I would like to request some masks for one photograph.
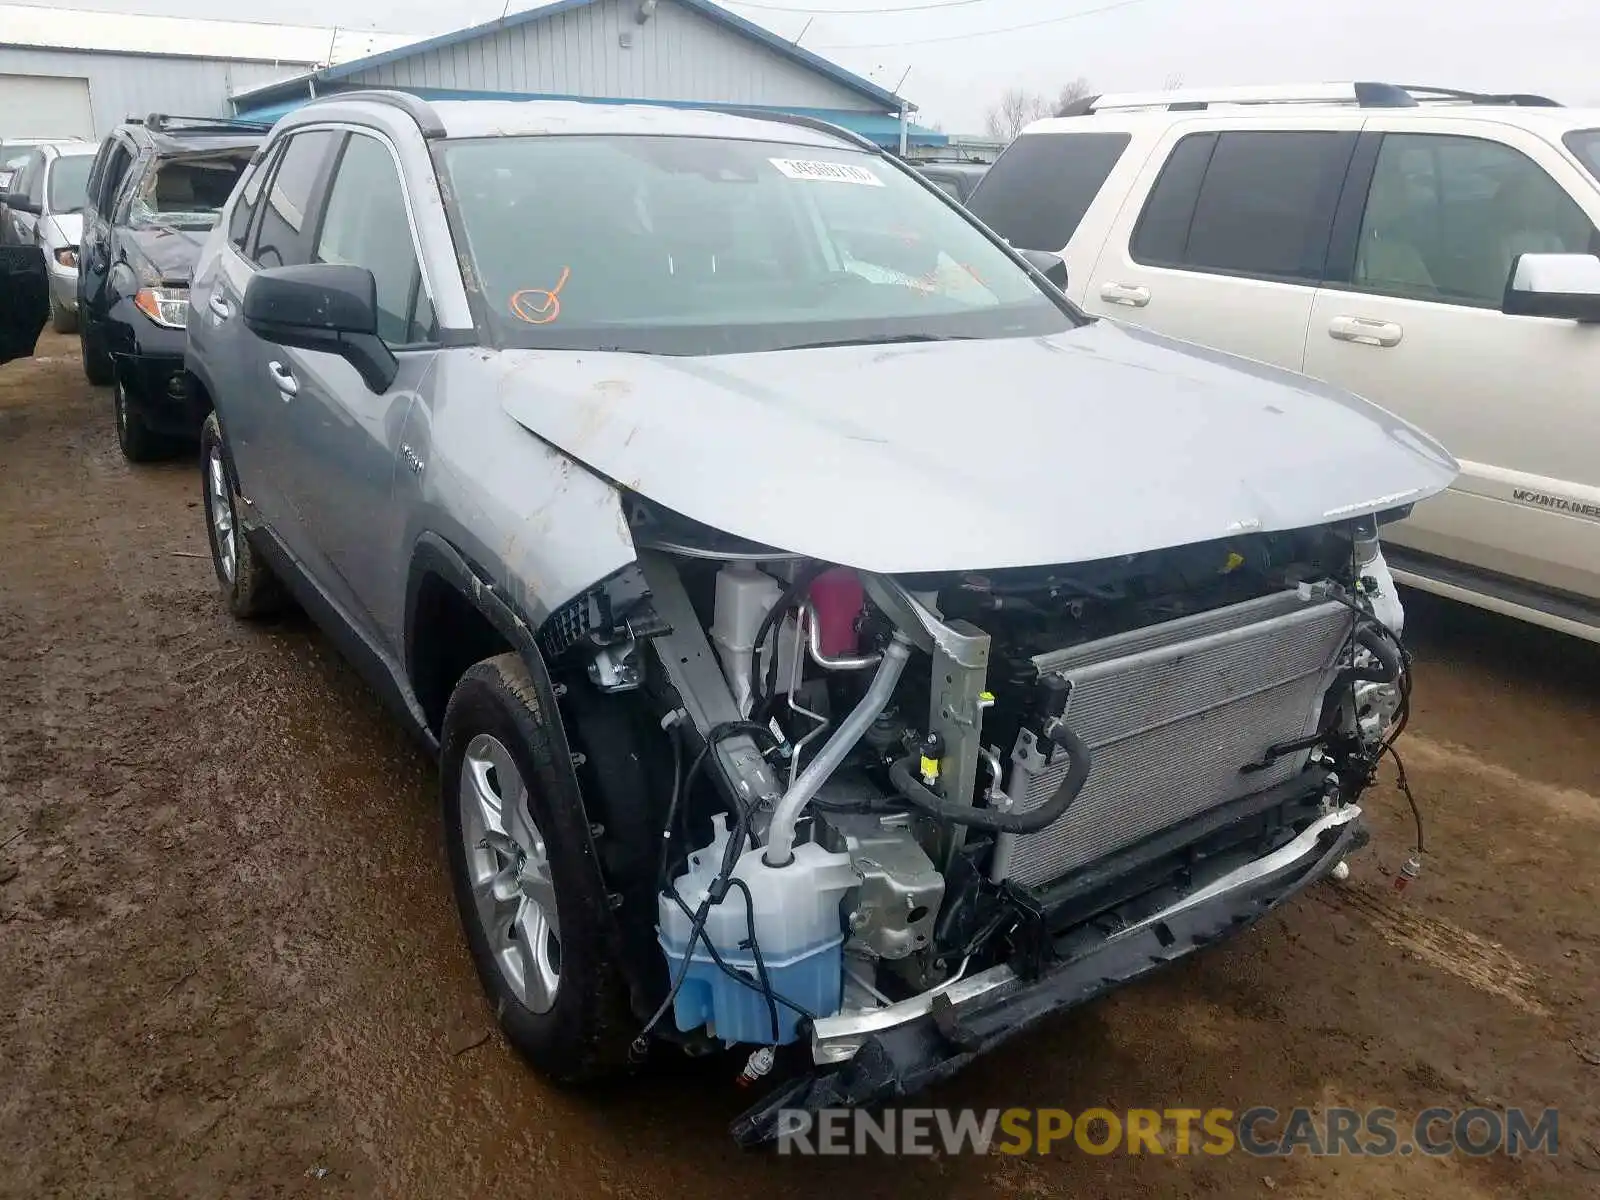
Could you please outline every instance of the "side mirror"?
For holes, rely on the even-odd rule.
[[[1526,253],[1519,256],[1513,265],[1503,301],[1503,312],[1512,315],[1534,316],[1585,322],[1600,322],[1600,256],[1589,254],[1560,254]]]
[[[1017,252],[1060,291],[1065,292],[1068,284],[1068,272],[1064,259],[1058,254],[1052,252],[1027,249],[1022,249]]]
[[[372,271],[353,265],[310,264],[266,269],[257,273],[246,287],[242,307],[243,322],[256,336],[278,345],[339,355],[352,365],[372,392],[380,393],[392,386],[399,364],[388,347],[377,335],[376,283]]]
[[[15,211],[38,215],[40,211],[40,206],[29,199],[25,193],[7,191],[0,195],[0,203]]]

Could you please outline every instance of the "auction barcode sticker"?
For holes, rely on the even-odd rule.
[[[867,168],[856,165],[824,161],[771,158],[770,162],[784,175],[792,179],[837,182],[878,187],[884,186],[883,181]]]

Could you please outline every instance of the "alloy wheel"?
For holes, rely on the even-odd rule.
[[[498,968],[516,998],[533,1013],[547,1013],[554,1004],[560,980],[561,954],[559,917],[545,839],[530,815],[527,786],[506,746],[490,734],[479,734],[468,742],[459,779],[461,829],[475,911]]]
[[[213,445],[208,456],[207,471],[209,507],[218,567],[224,578],[230,584],[234,582],[237,565],[235,525],[231,490],[219,446]],[[119,420],[123,419],[119,388]]]

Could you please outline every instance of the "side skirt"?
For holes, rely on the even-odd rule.
[[[269,529],[258,524],[248,530],[251,547],[257,550],[322,632],[327,636],[413,737],[419,741],[431,757],[438,758],[439,744],[398,662],[364,634],[346,611],[316,583],[300,563]]]

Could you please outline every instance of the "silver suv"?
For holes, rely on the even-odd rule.
[[[6,191],[0,191],[5,228],[0,230],[0,243],[40,248],[44,254],[50,282],[50,320],[55,331],[69,334],[77,329],[77,267],[88,176],[98,146],[89,142],[42,143],[30,153]]]
[[[216,407],[203,432],[204,501],[221,592],[239,616],[263,614],[292,592],[438,758],[449,859],[467,942],[504,1033],[539,1069],[564,1082],[597,1078],[671,1045],[691,1054],[742,1046],[745,1079],[782,1078],[734,1127],[742,1141],[774,1137],[821,1106],[872,1103],[923,1085],[1038,1020],[1240,928],[1331,870],[1363,839],[1358,799],[1403,721],[1408,689],[1397,604],[1376,530],[1451,481],[1456,464],[1428,437],[1370,405],[1295,376],[1085,316],[1059,292],[1059,259],[1015,253],[914,172],[847,133],[806,119],[576,103],[426,102],[396,93],[319,99],[279,123],[205,247],[192,283],[188,369]]]

